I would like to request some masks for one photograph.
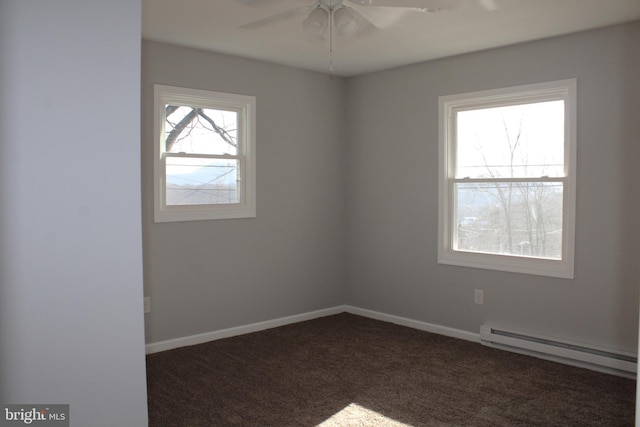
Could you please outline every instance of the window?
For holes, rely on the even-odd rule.
[[[255,217],[255,97],[200,90],[155,85],[154,92],[155,222],[200,220]]]
[[[439,241],[438,263],[567,278],[573,278],[575,203],[576,121],[576,79],[479,92],[439,97],[440,125]]]

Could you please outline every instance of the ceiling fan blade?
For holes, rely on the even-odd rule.
[[[353,4],[352,8],[354,9],[373,25],[377,28],[382,29],[390,28],[402,19],[406,14],[411,12],[411,9],[393,8],[388,8],[380,7],[382,8],[370,7],[361,7]]]
[[[456,8],[460,2],[460,0],[346,0],[356,5],[367,7],[405,8],[431,12]]]
[[[298,8],[292,9],[270,16],[242,25],[238,28],[243,29],[252,29],[261,27],[269,25],[274,23],[291,19],[304,14],[308,12],[314,8],[314,6],[306,6]]]

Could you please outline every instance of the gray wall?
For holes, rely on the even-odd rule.
[[[449,58],[346,79],[259,62],[147,41],[143,42],[142,133],[143,151],[143,215],[146,294],[152,297],[153,312],[146,316],[147,342],[156,342],[345,304],[476,333],[484,322],[495,322],[528,331],[623,350],[636,352],[639,272],[637,258],[639,203],[638,83],[640,23],[631,24]],[[578,78],[578,194],[575,280],[569,280],[441,265],[437,264],[438,96],[574,77]],[[258,216],[254,219],[153,224],[152,219],[151,111],[153,83],[158,83],[256,95],[258,103]],[[473,305],[473,289],[485,290],[485,304]]]
[[[155,342],[313,311],[342,304],[344,300],[345,279],[345,192],[343,183],[345,162],[343,80],[316,73],[265,63],[143,40],[142,75],[142,168],[145,294],[151,297],[152,312],[146,315],[147,342]],[[257,218],[249,219],[181,222],[154,224],[152,218],[152,121],[153,83],[257,96]]]
[[[639,272],[638,266],[640,155],[639,127],[640,23],[610,28],[439,60],[348,79],[348,104],[348,284],[347,302],[351,305],[478,333],[482,322],[495,322],[528,331],[636,352]],[[438,96],[574,77],[578,78],[578,152],[576,254],[575,281],[442,265],[437,264],[438,190]],[[485,289],[484,306],[473,305],[473,289]]]
[[[147,426],[147,420],[142,299],[142,256],[139,149],[140,57],[140,0],[52,2],[48,1],[1,0],[0,5],[0,231],[0,403],[25,404],[70,403],[71,426]]]

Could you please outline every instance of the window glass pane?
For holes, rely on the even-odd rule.
[[[177,153],[182,152],[187,153],[220,155],[224,154],[237,155],[238,151],[237,147],[238,141],[237,131],[238,127],[238,112],[232,111],[172,105],[165,105],[165,112],[166,119],[165,126],[165,142],[166,152]]]
[[[166,205],[192,205],[215,204],[234,204],[240,202],[239,182],[239,161],[235,159],[203,159],[166,156]]]
[[[460,111],[456,115],[456,178],[508,178],[517,177],[521,178],[546,176],[553,177],[564,177],[564,100],[553,101]]]
[[[455,183],[457,237],[454,242],[454,250],[557,259],[561,259],[562,249],[562,221],[563,183],[517,182],[519,183]]]

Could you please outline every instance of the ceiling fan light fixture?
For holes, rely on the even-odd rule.
[[[318,38],[322,38],[324,35],[328,26],[329,20],[329,11],[326,7],[322,5],[318,5],[309,15],[302,23],[303,29],[306,33],[314,37]]]
[[[360,28],[360,25],[351,12],[351,9],[342,6],[334,10],[333,16],[335,27],[338,33],[342,36],[347,37],[352,36],[357,33]]]

